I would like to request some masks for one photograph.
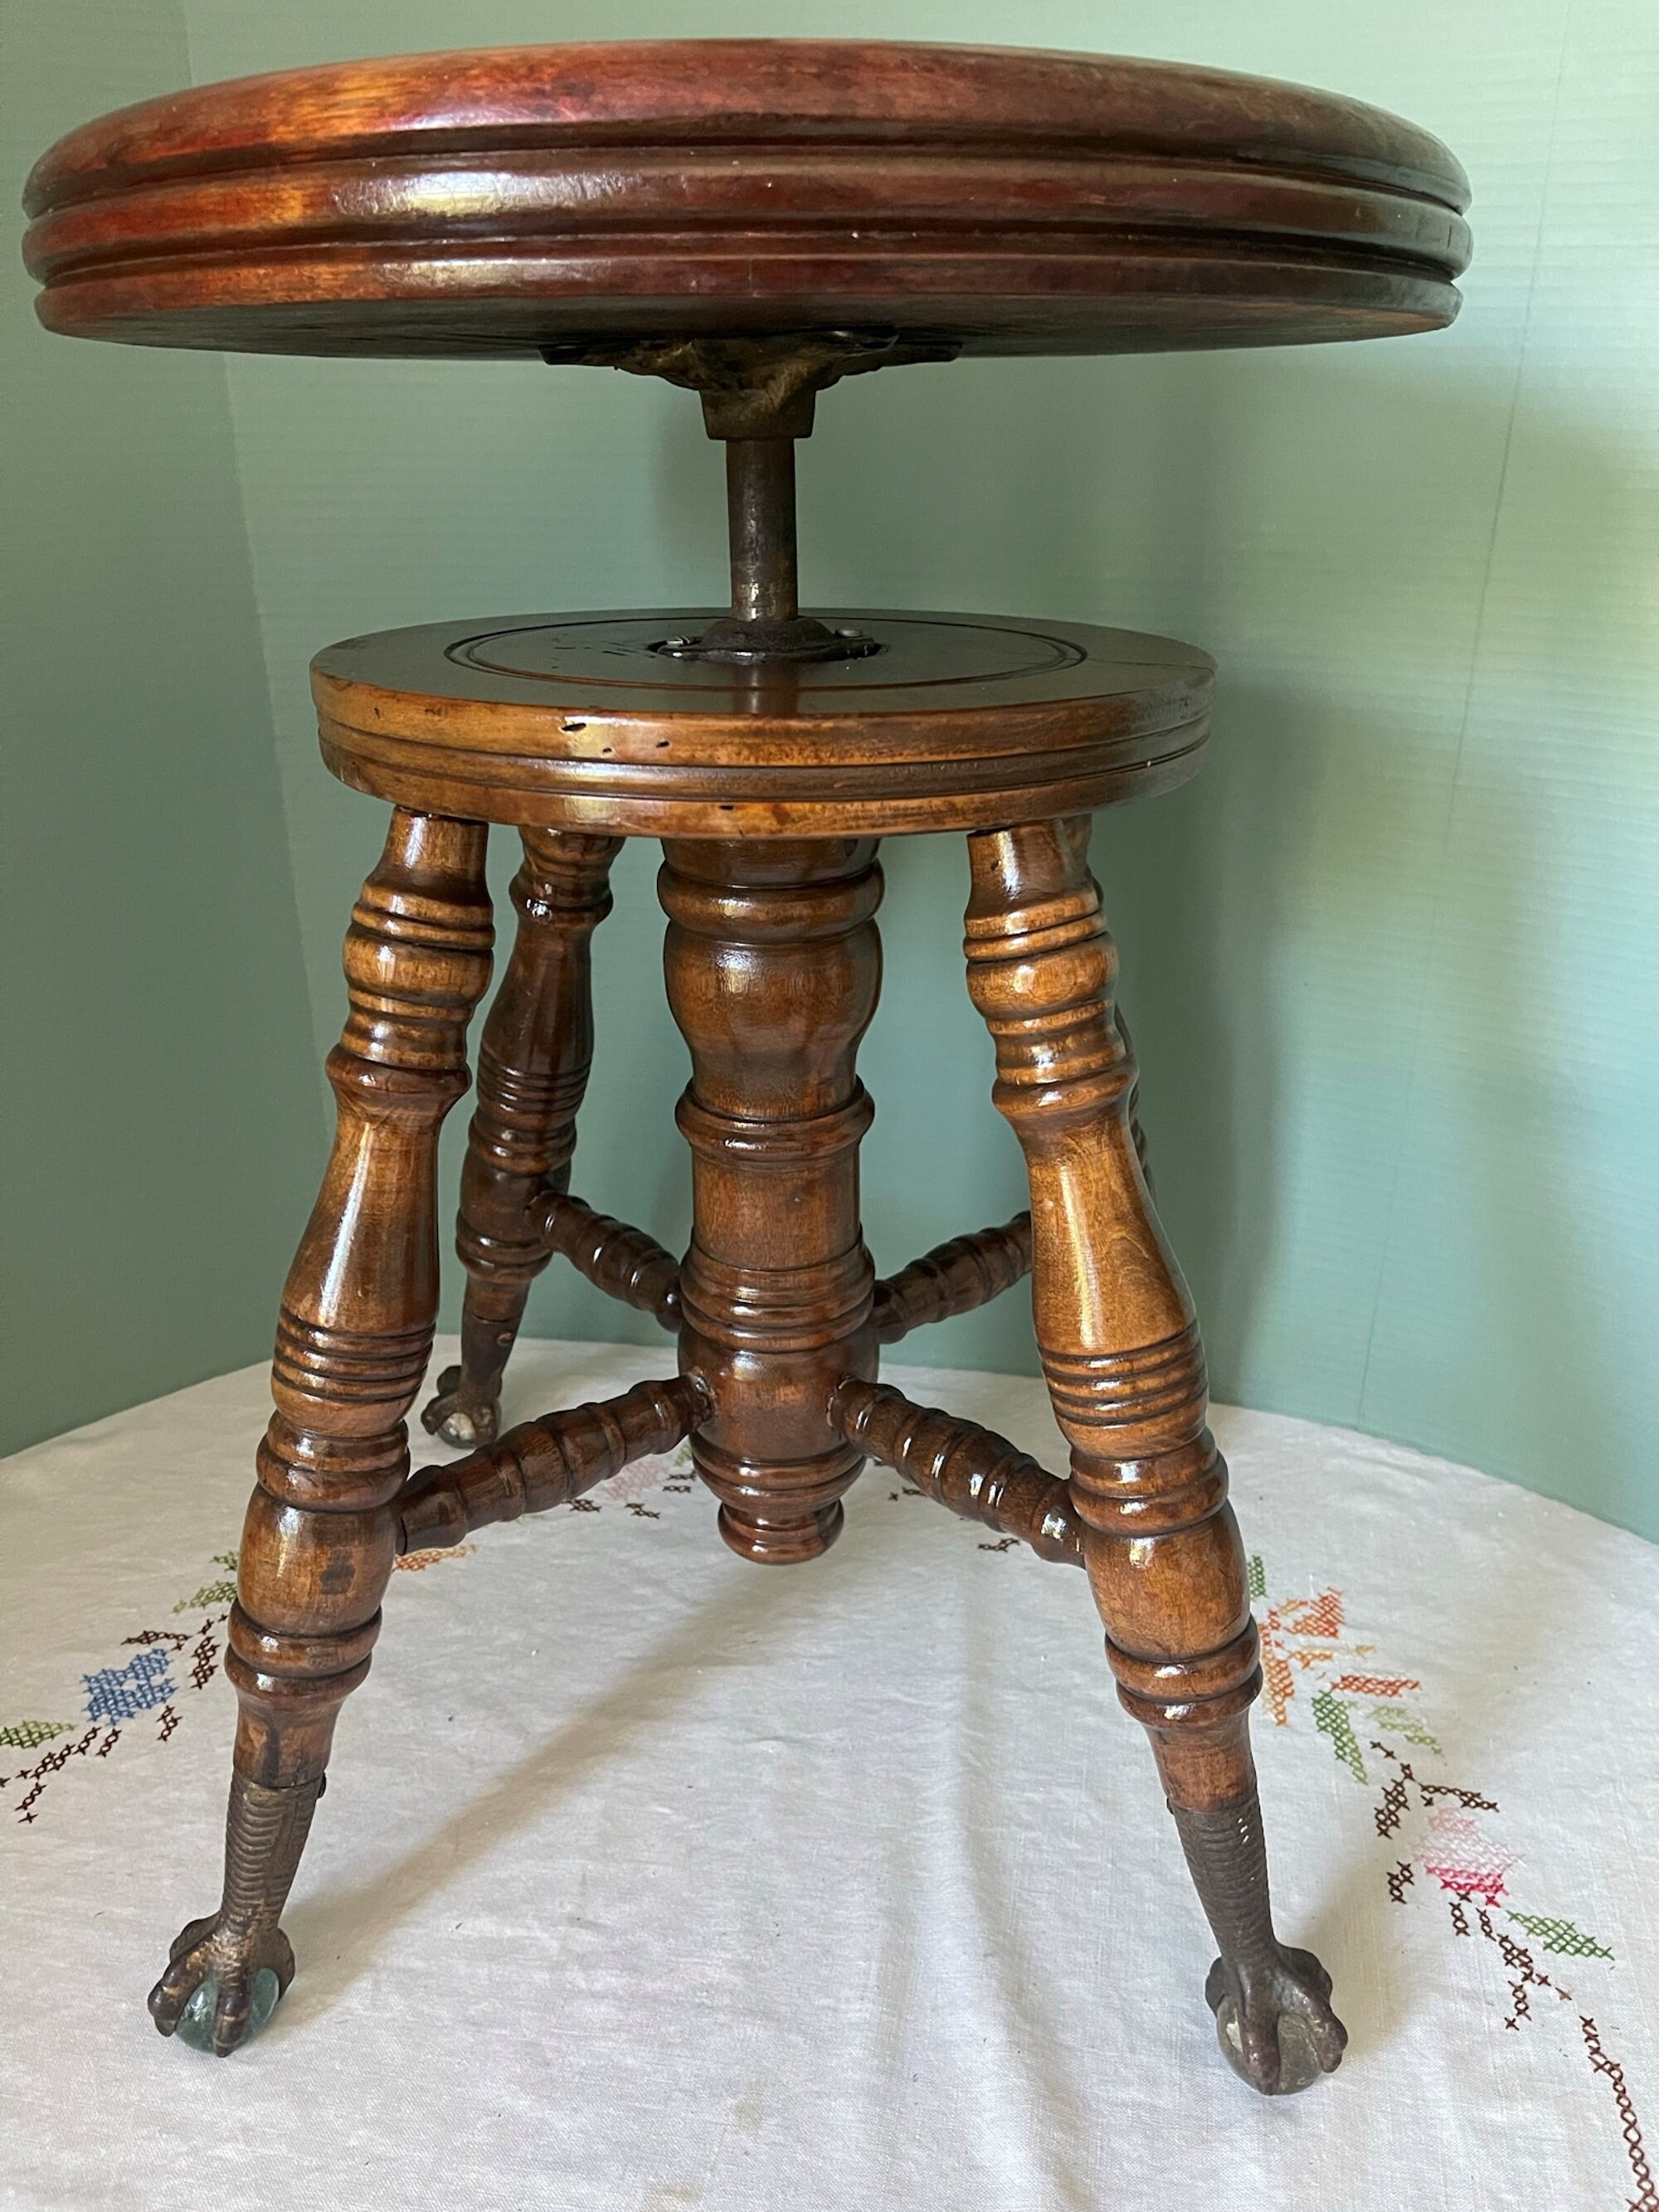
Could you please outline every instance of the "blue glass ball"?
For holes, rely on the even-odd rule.
[[[191,1995],[174,2032],[178,2039],[193,2049],[210,2053],[213,2051],[213,2027],[220,1984],[216,1975],[210,1975]],[[275,2009],[280,1992],[276,1972],[268,1967],[259,1970],[253,1979],[249,2022],[243,2040],[250,2039],[265,2026]]]

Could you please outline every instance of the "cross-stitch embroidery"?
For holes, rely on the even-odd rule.
[[[1388,1738],[1439,1758],[1443,1747],[1417,1708],[1421,1680],[1352,1664],[1371,1658],[1374,1645],[1340,1641],[1346,1625],[1343,1594],[1334,1588],[1269,1603],[1266,1564],[1259,1553],[1248,1560],[1249,1592],[1257,1606],[1267,1716],[1282,1729],[1303,1709],[1341,1765],[1362,1785],[1371,1782],[1368,1754],[1381,1762],[1381,1791],[1371,1810],[1377,1838],[1393,1846],[1382,1878],[1390,1902],[1406,1907],[1422,1873],[1445,1903],[1452,1935],[1491,1944],[1501,1960],[1509,1991],[1506,2032],[1534,2020],[1534,1996],[1551,1995],[1575,2009],[1580,2040],[1593,2073],[1611,2087],[1635,2194],[1629,2212],[1659,2212],[1659,2199],[1624,2067],[1606,2048],[1592,2014],[1577,2011],[1577,1998],[1537,1965],[1536,1952],[1585,1962],[1613,1960],[1613,1949],[1572,1921],[1554,1913],[1517,1910],[1510,1901],[1510,1879],[1522,1861],[1478,1816],[1499,1814],[1497,1802],[1466,1784],[1425,1779]],[[210,1563],[221,1571],[173,1604],[172,1614],[202,1614],[197,1630],[149,1627],[123,1639],[131,1656],[82,1677],[82,1718],[26,1717],[0,1724],[0,1749],[43,1755],[0,1779],[0,1793],[21,1790],[11,1803],[15,1819],[33,1825],[47,1785],[76,1759],[106,1759],[133,1728],[154,1717],[157,1741],[166,1743],[181,1724],[180,1698],[205,1688],[219,1670],[222,1632],[234,1594],[235,1553],[222,1553]],[[571,1504],[571,1511],[599,1512],[607,1500],[641,1522],[662,1518],[641,1501],[648,1492],[690,1493],[690,1457],[683,1445],[672,1458],[642,1462]],[[467,1557],[476,1547],[470,1543],[400,1557],[397,1568],[415,1573]],[[1395,1838],[1409,1822],[1421,1824],[1416,1849],[1401,1856]],[[1009,1539],[980,1543],[979,1550],[1000,1555],[1019,1547]],[[903,1482],[888,1494],[892,1503],[923,1494]]]
[[[1347,1668],[1343,1662],[1370,1656],[1373,1645],[1337,1642],[1345,1624],[1343,1593],[1330,1587],[1311,1598],[1287,1598],[1268,1604],[1266,1564],[1259,1553],[1249,1560],[1249,1589],[1258,1607],[1267,1705],[1276,1726],[1289,1726],[1304,1680],[1308,1715],[1341,1765],[1361,1784],[1368,1783],[1367,1752],[1382,1761],[1382,1788],[1372,1808],[1376,1836],[1391,1843],[1409,1821],[1422,1824],[1418,1849],[1384,1869],[1383,1881],[1391,1903],[1405,1907],[1420,1872],[1432,1879],[1455,1936],[1490,1943],[1502,1961],[1510,2000],[1502,2027],[1513,2033],[1535,2017],[1532,1997],[1547,1993],[1573,2007],[1574,1995],[1540,1969],[1531,1949],[1510,1933],[1505,1920],[1531,1937],[1540,1951],[1585,1960],[1612,1960],[1613,1951],[1572,1922],[1553,1915],[1516,1910],[1509,1901],[1510,1880],[1521,1857],[1481,1824],[1480,1815],[1499,1814],[1497,1801],[1465,1784],[1421,1778],[1410,1761],[1372,1729],[1439,1757],[1443,1747],[1414,1709],[1420,1680]],[[1632,2098],[1621,2066],[1603,2047],[1591,2015],[1578,2015],[1579,2032],[1592,2069],[1613,2087],[1626,2158],[1638,2188],[1629,2212],[1659,2212],[1659,2203]]]
[[[156,1740],[166,1744],[183,1723],[179,1702],[184,1688],[200,1692],[216,1678],[222,1656],[222,1635],[235,1593],[236,1553],[222,1553],[204,1564],[219,1573],[198,1572],[196,1589],[171,1605],[172,1616],[200,1614],[198,1629],[149,1627],[122,1640],[134,1655],[82,1678],[79,1718],[29,1716],[0,1723],[0,1750],[31,1753],[52,1745],[40,1759],[0,1776],[0,1796],[9,1796],[12,1817],[28,1826],[37,1823],[41,1797],[73,1759],[107,1759],[134,1726],[155,1716]],[[573,1503],[572,1510],[599,1513],[605,1501],[622,1505],[631,1518],[652,1522],[662,1516],[642,1500],[653,1489],[684,1494],[691,1491],[690,1450],[682,1445],[672,1456],[644,1459]],[[464,1559],[477,1548],[469,1543],[405,1554],[394,1562],[399,1571],[420,1573],[439,1564]]]

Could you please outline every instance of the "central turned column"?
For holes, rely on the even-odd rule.
[[[694,1232],[681,1277],[681,1368],[706,1383],[714,1411],[691,1438],[696,1468],[720,1499],[722,1537],[742,1556],[769,1564],[801,1561],[825,1551],[842,1525],[841,1498],[863,1459],[830,1423],[830,1395],[844,1375],[874,1378],[878,1354],[872,1315],[873,1271],[860,1234],[856,1150],[874,1111],[855,1073],[856,1048],[878,1001],[881,950],[873,919],[883,888],[873,840],[666,842],[659,893],[670,921],[664,953],[670,1005],[692,1055],[693,1076],[677,1115],[693,1153]]]

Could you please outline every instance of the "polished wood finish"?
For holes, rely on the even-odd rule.
[[[198,1984],[217,1977],[215,2048],[228,2052],[246,2032],[254,1978],[267,1965],[285,1982],[293,1963],[277,1923],[325,1771],[339,1705],[365,1678],[398,1547],[398,1498],[410,1469],[404,1418],[428,1365],[439,1291],[435,1168],[440,1124],[466,1087],[465,1029],[490,974],[492,931],[483,825],[395,811],[383,852],[354,909],[343,953],[350,1012],[326,1070],[337,1102],[337,1130],[320,1192],[283,1291],[271,1386],[275,1404],[244,1528],[225,1666],[240,1702],[224,1894],[217,1916],[187,1929],[150,2002],[159,2026],[170,2033]]]
[[[1004,1224],[947,1240],[911,1262],[895,1277],[877,1282],[873,1319],[880,1343],[896,1342],[918,1326],[955,1317],[996,1297],[1024,1279],[1030,1269],[1030,1215],[1026,1211]]]
[[[1247,1717],[1262,1679],[1238,1533],[1227,1498],[1226,1468],[1206,1424],[1206,1381],[1194,1308],[1155,1214],[1129,1122],[1135,1068],[1112,1004],[1117,961],[1086,858],[1090,823],[1085,817],[982,834],[969,840],[973,886],[965,925],[970,993],[996,1044],[995,1103],[1020,1139],[1031,1186],[1033,1302],[1039,1348],[1055,1417],[1071,1447],[1070,1492],[1084,1528],[1085,1557],[1123,1704],[1146,1728],[1221,1955],[1212,1985],[1225,2051],[1259,2089],[1293,2088],[1337,2063],[1346,2036],[1328,2007],[1329,1983],[1273,1937]]]
[[[595,1211],[575,1196],[554,1194],[547,1200],[543,1217],[549,1249],[562,1255],[595,1287],[620,1302],[651,1314],[665,1329],[678,1329],[680,1310],[679,1286],[680,1262],[644,1231]]]
[[[1261,1670],[1193,1309],[1153,1211],[1112,947],[1085,856],[1090,811],[1171,788],[1200,764],[1214,671],[1196,648],[1130,633],[1010,617],[806,611],[799,606],[793,452],[823,393],[846,377],[961,356],[1279,344],[1433,330],[1451,320],[1468,248],[1463,173],[1439,143],[1393,116],[1304,88],[1133,59],[886,43],[748,40],[526,47],[352,63],[198,88],[109,116],[59,141],[29,179],[27,256],[48,328],[131,343],[321,354],[516,355],[660,377],[699,395],[708,434],[726,443],[731,609],[507,617],[348,640],[313,665],[324,757],[337,775],[396,810],[346,944],[351,1016],[328,1070],[340,1103],[334,1154],[287,1289],[227,1662],[240,1707],[220,1909],[185,1928],[150,2003],[164,2032],[210,1979],[221,2052],[241,2040],[259,1972],[294,1972],[280,1917],[323,1784],[336,1712],[365,1674],[394,1556],[573,1498],[636,1456],[687,1441],[732,1547],[762,1563],[806,1560],[830,1544],[866,1453],[965,1516],[1088,1571],[1122,1703],[1148,1729],[1179,1837],[1219,1951],[1206,1990],[1227,2058],[1259,2090],[1297,2089],[1337,2064],[1345,2039],[1318,1960],[1277,1940],[1247,1724]],[[996,1100],[1024,1149],[1030,1213],[945,1244],[878,1284],[859,1223],[858,1146],[872,1117],[854,1062],[879,987],[878,838],[942,829],[969,833],[969,987],[996,1041]],[[678,1119],[693,1152],[693,1237],[684,1261],[568,1194],[575,1116],[592,1047],[587,951],[622,835],[662,837],[668,997],[693,1061]],[[679,1376],[495,1436],[502,1369],[533,1277],[554,1252],[677,1334]],[[995,1435],[878,1383],[878,1345],[1007,1290],[1030,1272],[1042,1364],[1071,1462],[1064,1481]],[[484,824],[522,830],[515,951],[486,1026],[462,1196],[463,1352],[425,1417],[471,1455],[409,1480],[404,1419],[428,1362],[437,1288],[434,1183],[439,1123],[465,1085],[465,1033],[490,964]]]
[[[516,1426],[494,1444],[485,1445],[459,1462],[427,1470],[405,1489],[398,1502],[398,1552],[453,1546],[480,1528],[570,1502],[641,1457],[668,1452],[678,1445],[708,1410],[705,1393],[696,1378],[681,1376],[663,1382],[643,1382],[612,1400],[586,1405]]]
[[[988,353],[1116,351],[1330,341],[1439,328],[1457,312],[1453,279],[1468,260],[1467,179],[1443,145],[1407,123],[1348,99],[1243,76],[1128,58],[888,42],[719,39],[519,47],[353,62],[199,88],[122,111],[69,134],[40,161],[27,185],[29,267],[45,285],[40,312],[55,331],[139,343],[319,354],[533,355],[586,337],[877,329]]]
[[[941,1411],[916,1405],[895,1389],[848,1376],[838,1385],[830,1401],[831,1417],[844,1436],[955,1513],[1027,1543],[1046,1559],[1083,1565],[1083,1529],[1064,1481],[1047,1473],[1036,1461],[995,1432]]]
[[[823,611],[825,623],[866,631],[881,647],[872,658],[749,668],[674,659],[654,647],[705,630],[722,611],[702,609],[434,624],[348,641],[316,656],[312,672],[325,761],[346,783],[398,804],[406,799],[471,818],[582,830],[679,837],[846,836],[991,826],[1034,811],[1074,812],[1155,794],[1188,780],[1201,763],[1215,672],[1207,654],[1173,641],[1085,625],[977,616]]]
[[[461,1327],[462,1362],[440,1376],[436,1394],[422,1413],[424,1427],[463,1447],[495,1436],[501,1374],[519,1328],[530,1287],[552,1251],[537,1200],[568,1187],[579,1110],[593,1054],[590,947],[592,931],[610,909],[609,874],[620,840],[528,830],[523,834],[524,861],[510,888],[519,921],[513,952],[484,1027],[478,1055],[477,1098],[461,1182],[457,1249],[469,1277]]]
[[[669,1005],[690,1049],[693,1073],[676,1117],[692,1152],[694,1230],[680,1277],[680,1364],[702,1381],[714,1410],[691,1438],[696,1471],[720,1500],[720,1531],[740,1555],[768,1564],[799,1562],[826,1549],[842,1527],[842,1498],[863,1462],[830,1417],[830,1394],[845,1374],[874,1378],[878,1351],[872,1315],[874,1272],[860,1230],[857,1158],[873,1110],[855,1072],[856,1047],[875,1011],[881,966],[875,916],[883,884],[871,840],[667,842],[658,890],[669,921],[665,960]]]
[[[1130,1112],[1136,1073],[1112,994],[1115,958],[1086,863],[1087,818],[1037,821],[970,838],[969,988],[997,1042],[997,1102],[1023,1143],[1032,1186],[1030,1214],[947,1243],[878,1286],[859,1226],[857,1150],[872,1116],[854,1060],[878,997],[879,872],[872,839],[668,841],[660,877],[669,998],[694,1067],[678,1117],[694,1153],[694,1236],[684,1262],[563,1189],[591,1039],[585,959],[614,845],[605,838],[532,834],[515,890],[520,935],[490,1022],[462,1227],[473,1290],[514,1284],[556,1248],[603,1287],[677,1327],[681,1376],[532,1423],[410,1481],[404,1419],[428,1354],[435,1293],[434,1166],[438,1124],[465,1085],[464,1031],[489,972],[483,825],[398,810],[347,939],[352,1015],[329,1069],[342,1109],[335,1153],[283,1301],[270,1424],[246,1534],[228,1664],[241,1705],[220,1911],[182,1931],[151,2004],[169,2033],[199,1983],[216,1983],[215,2047],[228,2052],[244,2034],[258,1972],[294,1973],[279,1917],[309,1828],[340,1701],[365,1675],[392,1558],[572,1499],[637,1458],[687,1440],[732,1547],[764,1564],[808,1559],[835,1540],[844,1492],[869,1454],[963,1516],[1090,1572],[1124,1704],[1150,1730],[1180,1838],[1221,1952],[1206,1988],[1228,2058],[1259,2089],[1294,2090],[1338,2063],[1344,2039],[1319,1962],[1275,1937],[1245,1717],[1261,1676],[1222,1463],[1204,1425],[1204,1371],[1192,1310],[1153,1215]],[[1063,1481],[1003,1438],[876,1382],[878,1342],[1011,1288],[1030,1268],[1042,1364],[1073,1459]]]

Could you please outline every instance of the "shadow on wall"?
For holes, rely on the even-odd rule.
[[[1624,453],[1595,427],[1517,407],[1515,379],[1426,349],[1400,374],[1337,350],[1111,362],[975,363],[869,380],[829,394],[801,471],[806,595],[822,603],[987,606],[1164,629],[1211,646],[1223,667],[1212,758],[1195,787],[1101,822],[1093,850],[1124,957],[1123,994],[1146,1069],[1146,1109],[1164,1212],[1204,1315],[1218,1394],[1402,1436],[1640,1525],[1645,1482],[1630,1458],[1644,1352],[1613,1293],[1630,1267],[1603,1248],[1631,1232],[1586,1183],[1586,1145],[1640,1141],[1629,1027],[1604,1018],[1620,979],[1574,959],[1595,931],[1559,854],[1618,815],[1632,761],[1584,742],[1617,672],[1617,610],[1629,606],[1644,566]],[[1018,1156],[988,1107],[990,1053],[962,994],[958,945],[965,868],[953,839],[888,843],[887,996],[863,1061],[882,1115],[866,1150],[866,1223],[881,1265],[1019,1203]],[[1008,1303],[915,1343],[912,1358],[1030,1367],[1029,1326]],[[712,502],[695,423],[670,420],[661,477],[667,527],[706,537]],[[1566,489],[1544,518],[1516,483],[1520,469]]]

